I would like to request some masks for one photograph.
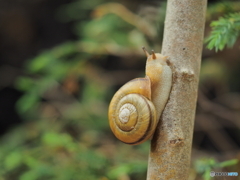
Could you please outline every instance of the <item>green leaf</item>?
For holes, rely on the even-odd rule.
[[[37,175],[35,171],[29,171],[24,173],[20,176],[20,180],[37,180],[38,178],[38,173]]]
[[[11,170],[15,168],[21,164],[22,162],[22,154],[19,152],[14,152],[10,153],[10,154],[6,156],[5,163],[5,167],[7,170]]]
[[[213,29],[209,37],[207,39],[206,37],[205,43],[208,43],[207,48],[211,50],[211,49],[215,48],[215,51],[222,50],[223,50],[225,46],[230,47],[232,47],[235,43],[238,37],[239,37],[240,27],[240,13],[233,13],[226,16],[222,17],[220,17],[218,21],[213,21],[210,26],[213,28]]]
[[[203,176],[204,180],[210,180],[211,178],[210,174],[211,170],[210,168],[207,168],[204,173]]]
[[[15,84],[16,88],[22,91],[26,91],[33,87],[35,83],[33,79],[28,77],[19,77],[16,82]]]
[[[212,158],[208,159],[201,159],[196,161],[194,166],[195,166],[196,171],[199,173],[204,173],[216,165],[216,161]]]
[[[48,51],[44,52],[35,58],[30,62],[28,64],[28,69],[30,73],[39,73],[39,72],[44,70],[46,66],[54,67],[54,65],[56,60],[53,54],[54,53],[52,53]]]
[[[21,97],[17,103],[16,106],[19,113],[24,113],[30,109],[34,108],[38,106],[39,96],[35,93],[28,93]]]
[[[116,179],[123,175],[129,174],[130,170],[131,172],[131,167],[127,164],[123,164],[121,165],[120,165],[116,167],[115,167],[111,170],[109,171],[108,176],[113,179]]]
[[[233,159],[231,160],[230,160],[219,163],[219,167],[225,167],[235,165],[240,161],[237,159]]]
[[[72,142],[72,137],[67,134],[60,134],[53,132],[47,132],[43,135],[42,140],[42,142],[45,144],[49,146],[56,147],[64,147],[68,145],[68,144]]]

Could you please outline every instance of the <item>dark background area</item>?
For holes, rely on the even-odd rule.
[[[69,40],[77,39],[76,37],[72,32],[72,23],[62,23],[57,20],[56,16],[56,12],[61,5],[72,2],[68,0],[43,0],[31,1],[25,0],[21,1],[11,0],[9,1],[0,1],[0,78],[0,131],[1,134],[5,133],[8,129],[14,125],[22,122],[21,118],[15,110],[15,102],[21,97],[22,93],[13,87],[13,84],[16,79],[16,77],[23,74],[23,66],[27,59],[32,58],[45,49],[54,47],[54,46]]]

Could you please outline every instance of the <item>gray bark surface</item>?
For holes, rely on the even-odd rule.
[[[164,110],[159,123],[157,129],[151,142],[151,148],[149,156],[148,172],[147,177],[148,180],[167,180],[172,179],[183,180],[188,179],[191,153],[193,131],[197,98],[199,75],[201,60],[206,9],[207,1],[205,0],[168,0],[164,31],[164,36],[162,50],[162,54],[169,57],[170,65],[173,71],[173,81],[170,96],[167,104]]]

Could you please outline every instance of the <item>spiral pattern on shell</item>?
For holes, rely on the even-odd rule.
[[[156,113],[155,108],[153,104],[150,100],[151,99],[150,82],[149,78],[137,78],[127,83],[122,87],[119,90],[114,96],[110,104],[109,109],[109,121],[111,129],[116,137],[121,141],[125,143],[134,145],[139,144],[149,139],[153,134],[157,123],[156,118]],[[133,86],[136,88],[129,88]]]

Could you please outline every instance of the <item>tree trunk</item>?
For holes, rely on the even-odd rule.
[[[162,54],[169,57],[170,62],[173,72],[173,81],[172,88],[168,102],[164,110],[157,128],[151,143],[151,149],[149,157],[147,180],[165,180],[174,179],[183,180],[188,179],[191,153],[192,139],[194,123],[196,105],[198,86],[203,40],[206,7],[207,1],[205,0],[168,0],[164,32],[164,36],[162,50]]]

